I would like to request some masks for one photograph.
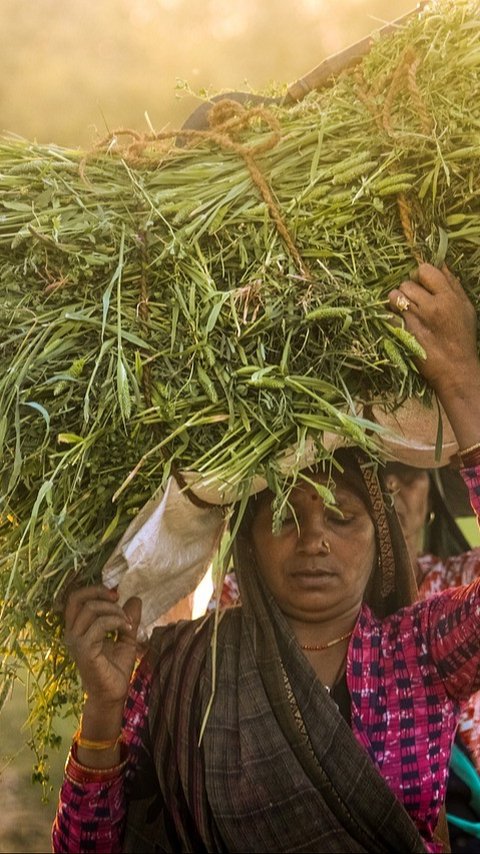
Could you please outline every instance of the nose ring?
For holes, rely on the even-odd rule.
[[[330,544],[329,543],[326,539],[322,539],[321,544],[322,548],[326,554],[330,554],[331,550]]]

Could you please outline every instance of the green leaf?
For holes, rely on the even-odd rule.
[[[438,228],[439,236],[439,241],[436,253],[434,262],[435,266],[440,267],[444,264],[446,256],[448,245],[448,235],[446,231],[439,226]]]
[[[34,409],[40,413],[44,419],[46,423],[47,431],[48,432],[50,425],[50,417],[48,412],[45,407],[38,403],[34,401],[23,401],[22,404],[30,407]]]
[[[57,442],[65,444],[76,444],[84,442],[84,438],[75,433],[67,432],[57,434]]]

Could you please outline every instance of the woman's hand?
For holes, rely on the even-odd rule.
[[[419,265],[415,281],[407,280],[389,293],[389,303],[392,310],[403,318],[407,330],[412,333],[425,350],[427,357],[416,362],[419,371],[436,393],[448,416],[460,449],[468,447],[480,440],[480,363],[477,347],[477,320],[475,310],[458,280],[444,264],[441,269],[426,263]]]
[[[392,310],[401,315],[407,328],[424,348],[427,354],[426,360],[417,360],[418,369],[432,387],[439,393],[450,386],[454,387],[465,378],[465,372],[478,366],[477,343],[477,320],[475,310],[459,282],[444,264],[441,270],[425,262],[418,267],[417,281],[407,280],[389,293],[389,300]]]
[[[124,703],[128,692],[129,684],[136,658],[136,639],[141,613],[141,601],[137,598],[128,599],[123,608],[117,604],[118,594],[102,585],[79,588],[72,592],[68,598],[65,610],[65,642],[78,668],[87,697],[91,703],[106,708]]]

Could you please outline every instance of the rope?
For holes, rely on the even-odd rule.
[[[406,81],[408,90],[412,98],[415,107],[415,111],[420,120],[422,130],[425,135],[431,134],[433,122],[417,84],[417,71],[421,62],[409,46],[405,51],[394,73],[384,102],[382,120],[384,130],[391,136],[396,136],[393,128],[391,115],[393,104]],[[400,220],[404,234],[413,256],[418,264],[424,260],[416,244],[416,238],[412,214],[412,205],[404,193],[399,193],[397,199]]]
[[[408,87],[416,107],[417,113],[421,120],[421,126],[423,131],[427,136],[431,133],[433,125],[432,119],[427,110],[425,102],[421,94],[416,81],[416,73],[420,63],[418,58],[413,61],[408,69],[407,74]]]
[[[354,73],[356,84],[356,95],[365,106],[380,130],[386,130],[390,137],[395,135],[392,124],[391,113],[394,101],[403,86],[405,78],[424,132],[431,133],[432,123],[416,81],[416,74],[420,62],[409,47],[404,54],[393,75],[381,113],[374,98],[385,85],[385,78],[379,81],[368,89],[361,66],[357,66]],[[400,220],[405,237],[415,259],[419,264],[423,259],[416,245],[416,238],[413,224],[412,205],[404,193],[399,193],[397,199]]]
[[[404,53],[393,75],[383,106],[382,122],[384,130],[391,136],[395,136],[395,132],[393,128],[391,112],[394,102],[404,83],[405,75],[416,58],[411,48],[407,48]]]
[[[215,143],[218,147],[232,152],[243,159],[253,182],[259,191],[268,208],[270,215],[298,270],[305,280],[310,281],[312,277],[291,235],[266,179],[256,161],[259,156],[274,148],[280,140],[281,136],[280,124],[274,115],[262,106],[253,107],[248,109],[236,101],[226,98],[215,103],[209,112],[208,117],[210,127],[206,130],[186,129],[146,134],[142,134],[130,129],[119,129],[114,131],[95,145],[93,149],[82,160],[79,168],[82,179],[87,181],[85,170],[88,159],[96,156],[99,151],[112,152],[119,136],[129,136],[134,140],[122,150],[122,157],[133,166],[151,162],[145,153],[149,146],[155,147],[176,138],[193,142],[209,141]],[[248,126],[255,119],[259,119],[269,126],[272,132],[270,136],[259,143],[248,145],[236,141],[234,137]]]
[[[404,193],[399,193],[397,197],[397,203],[400,219],[404,234],[413,256],[418,264],[422,263],[423,258],[416,245],[416,238],[414,230],[413,221],[411,214],[412,210],[409,201]]]
[[[85,173],[86,163],[100,151],[113,152],[118,136],[129,136],[133,141],[122,150],[122,158],[133,166],[151,162],[145,153],[149,146],[155,147],[177,138],[184,138],[194,144],[205,140],[210,141],[242,158],[255,185],[266,203],[273,221],[288,250],[303,278],[309,282],[312,278],[296,246],[272,194],[271,190],[256,161],[259,156],[274,148],[281,139],[280,124],[271,112],[260,106],[247,109],[236,101],[225,98],[215,103],[208,114],[209,128],[205,130],[187,129],[166,132],[143,134],[128,128],[116,130],[96,144],[80,163],[80,174],[83,180],[89,183]],[[140,298],[138,305],[138,313],[145,333],[148,337],[148,288],[146,272],[148,266],[146,233],[142,232],[139,236],[141,251],[141,275],[139,279]],[[272,131],[271,135],[259,143],[244,145],[233,138],[247,127],[255,119],[263,121]],[[193,503],[200,507],[212,507],[210,503],[198,498],[188,486],[179,469],[171,462],[172,474]],[[143,366],[142,385],[147,407],[152,407],[152,393],[151,367],[148,363]],[[161,448],[162,457],[166,460],[166,452]]]
[[[368,88],[364,75],[363,68],[360,66],[356,66],[354,72],[354,76],[356,83],[356,94],[359,99],[365,106],[379,128],[381,131],[383,128],[382,118],[374,99],[374,95],[375,91],[373,87]]]

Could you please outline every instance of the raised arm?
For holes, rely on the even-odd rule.
[[[69,597],[65,611],[65,642],[78,668],[85,693],[85,700],[77,747],[77,759],[88,768],[110,768],[120,762],[121,755],[119,739],[121,734],[122,716],[137,653],[136,638],[141,612],[141,603],[139,599],[129,599],[122,609],[117,603],[117,593],[100,584],[75,590]]]
[[[389,300],[392,310],[403,317],[406,327],[424,348],[427,354],[426,360],[418,360],[418,369],[435,391],[455,434],[460,451],[468,449],[480,442],[480,363],[477,346],[477,320],[475,310],[458,280],[445,265],[441,269],[425,263],[420,265],[413,279],[402,282],[398,289],[391,290]]]

